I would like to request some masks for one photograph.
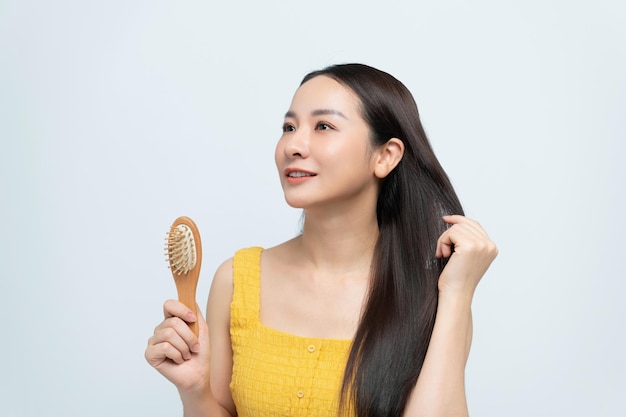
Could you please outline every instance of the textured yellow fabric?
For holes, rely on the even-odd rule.
[[[351,341],[311,338],[296,336],[269,328],[260,322],[260,261],[262,248],[254,247],[238,251],[234,257],[234,289],[231,311],[230,329],[233,354],[233,373],[230,387],[239,417],[298,416],[336,416],[340,386]]]

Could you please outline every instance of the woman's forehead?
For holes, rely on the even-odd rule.
[[[354,92],[334,79],[327,76],[320,75],[313,78],[301,85],[295,93],[288,113],[298,113],[303,112],[307,113],[322,110],[333,110],[341,113],[348,117],[351,115],[360,114],[359,109],[360,101]]]

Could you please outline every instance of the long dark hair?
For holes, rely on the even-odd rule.
[[[353,408],[358,417],[397,417],[401,415],[421,370],[433,330],[438,301],[438,280],[446,262],[435,257],[436,240],[447,227],[441,215],[450,214],[463,214],[462,207],[446,174],[436,158],[421,123],[416,103],[408,89],[399,81],[387,73],[362,64],[341,64],[307,74],[301,84],[315,77],[323,75],[331,78],[353,91],[360,99],[362,116],[370,128],[370,136],[373,146],[380,146],[393,137],[403,140],[405,148],[403,157],[399,164],[381,183],[377,203],[377,216],[379,235],[375,249],[368,296],[346,365],[340,399],[341,409]]]

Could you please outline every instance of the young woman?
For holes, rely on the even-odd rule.
[[[164,321],[156,328],[145,353],[147,361],[178,387],[186,416],[464,416],[468,415],[463,374],[472,338],[471,302],[477,285],[498,251],[479,223],[462,216],[462,208],[447,177],[436,158],[421,125],[416,104],[405,86],[387,73],[361,64],[336,65],[307,75],[293,97],[274,156],[287,204],[305,210],[302,234],[271,249],[247,248],[220,266],[214,278],[208,301],[206,324],[202,314],[171,300],[164,303]],[[199,321],[200,334],[196,339],[185,322]]]

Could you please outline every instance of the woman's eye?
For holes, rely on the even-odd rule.
[[[288,123],[285,123],[282,128],[283,132],[290,132],[295,131],[295,127],[292,125]]]
[[[319,130],[328,130],[332,129],[332,126],[328,124],[323,122],[319,122],[316,127],[318,131]]]

